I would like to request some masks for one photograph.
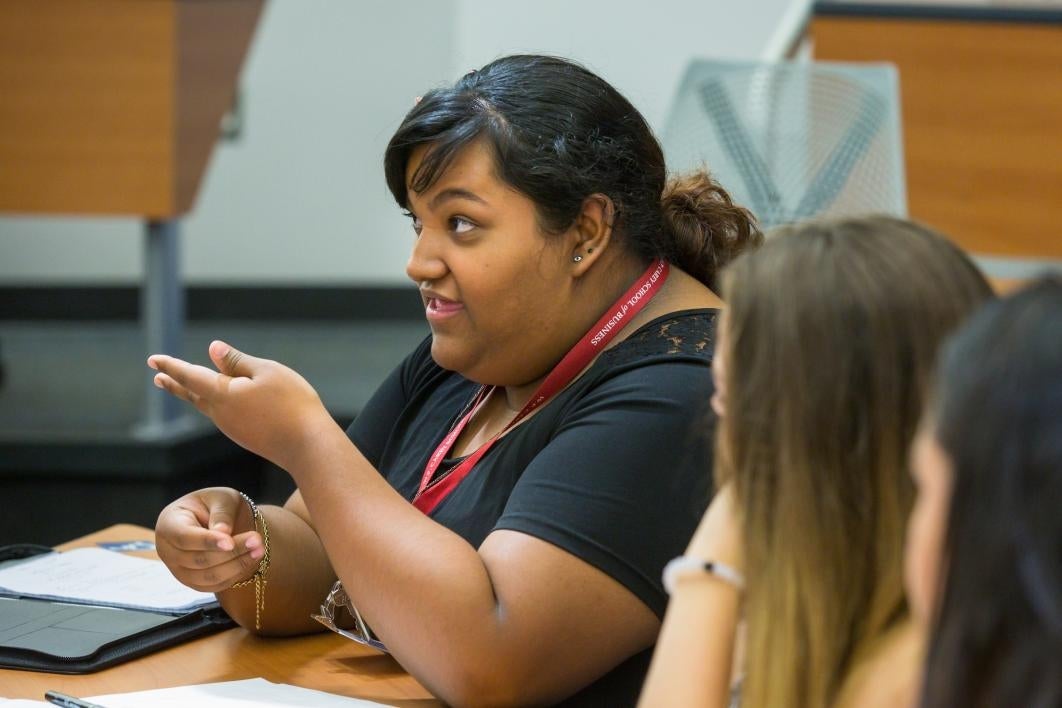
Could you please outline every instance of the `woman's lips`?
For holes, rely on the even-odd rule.
[[[435,297],[430,297],[426,303],[426,314],[429,320],[443,320],[456,314],[465,308],[462,303],[441,298]]]

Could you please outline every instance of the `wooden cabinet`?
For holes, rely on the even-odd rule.
[[[1003,12],[992,18],[963,19],[954,9],[942,18],[927,12],[916,16],[857,14],[829,14],[829,4],[822,3],[810,26],[816,60],[891,61],[899,67],[909,207],[911,216],[943,230],[973,253],[1006,257],[1062,259],[1062,85],[1062,9],[1055,21],[1034,21],[1017,13],[1009,22]]]
[[[237,77],[260,11],[262,0],[0,0],[0,212],[133,215],[155,219],[172,218],[190,210],[218,134],[220,119],[232,103]]]

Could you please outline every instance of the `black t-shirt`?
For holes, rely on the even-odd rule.
[[[509,529],[540,538],[575,555],[619,581],[662,618],[668,600],[660,582],[663,565],[684,550],[709,501],[711,487],[712,385],[710,370],[717,310],[677,312],[655,319],[601,355],[583,375],[495,444],[457,487],[430,515],[477,548],[494,529]],[[478,385],[438,366],[431,357],[429,336],[385,381],[348,430],[348,436],[396,490],[412,501],[428,459],[474,396]],[[648,666],[651,649],[635,655],[565,703],[576,705],[634,705]],[[439,471],[458,462],[445,459]]]

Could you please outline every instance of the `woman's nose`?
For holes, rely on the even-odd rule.
[[[422,233],[414,242],[406,267],[407,276],[415,282],[430,281],[437,280],[445,276],[448,271],[445,262],[435,246],[434,240],[428,233]]]

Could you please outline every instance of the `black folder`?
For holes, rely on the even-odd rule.
[[[16,669],[67,674],[90,673],[205,635],[236,625],[216,602],[179,615],[23,598],[0,597],[0,668]],[[13,562],[53,550],[48,547],[20,545],[0,548],[0,563]]]

